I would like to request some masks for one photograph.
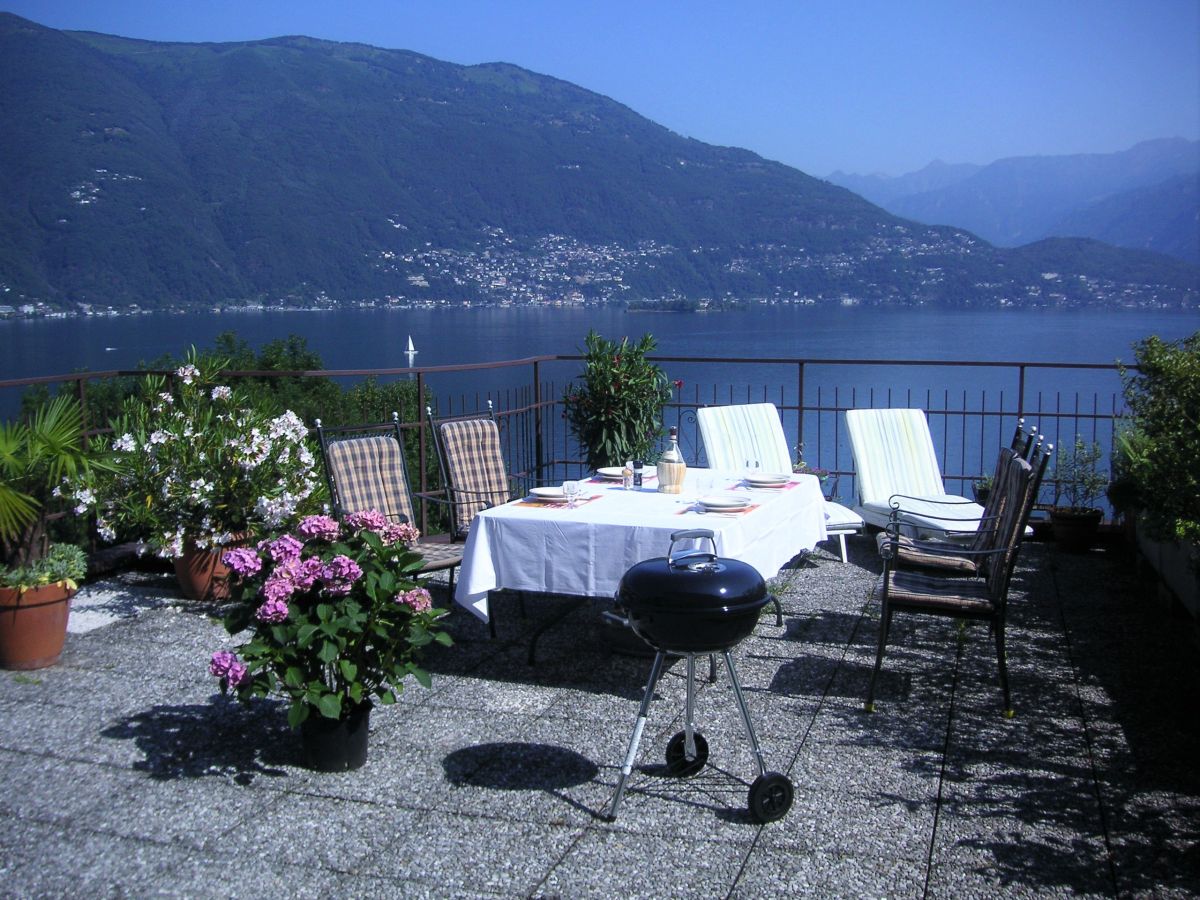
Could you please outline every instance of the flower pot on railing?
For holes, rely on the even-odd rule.
[[[76,592],[63,581],[21,590],[17,588],[0,588],[0,668],[24,670],[47,667],[57,662],[64,648],[71,596]]]

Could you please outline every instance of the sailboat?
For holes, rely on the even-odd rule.
[[[406,354],[410,355],[414,355],[418,352],[415,347],[412,337],[409,334],[407,341],[407,345]]]

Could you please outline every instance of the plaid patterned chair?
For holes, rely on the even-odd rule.
[[[1052,448],[1035,450],[1031,461],[1012,453],[1007,460],[1001,493],[1005,495],[999,504],[994,547],[975,553],[976,558],[990,558],[982,578],[943,576],[901,568],[895,564],[895,540],[884,549],[884,570],[874,588],[874,596],[881,602],[881,618],[876,661],[869,685],[865,708],[873,712],[876,681],[880,672],[893,615],[899,611],[987,621],[991,626],[996,644],[1005,718],[1013,715],[1008,681],[1005,650],[1005,624],[1009,583],[1025,530]],[[899,521],[888,526],[893,536],[899,535]]]
[[[1024,419],[1019,419],[1010,446],[1000,451],[992,481],[992,489],[984,506],[979,525],[969,544],[919,540],[895,529],[886,529],[877,535],[877,545],[881,556],[887,550],[892,553],[893,564],[899,567],[932,570],[947,574],[978,576],[985,575],[991,556],[981,554],[996,547],[997,524],[1002,514],[1002,505],[1007,499],[1004,483],[1010,470],[1008,464],[1016,454],[1028,459],[1036,444],[1036,429],[1025,430]],[[896,495],[891,499],[896,518],[903,524],[905,515],[903,507],[904,495]]]
[[[451,507],[452,535],[455,540],[464,540],[477,513],[484,509],[504,504],[512,498],[511,480],[506,469],[501,447],[499,430],[490,399],[486,416],[436,418],[431,407],[425,407],[437,450],[443,485]]]
[[[333,514],[338,518],[352,512],[377,510],[394,522],[416,522],[413,497],[408,480],[398,413],[393,413],[391,422],[371,425],[326,427],[317,419],[316,429],[323,460]],[[452,596],[454,588],[454,570],[462,563],[462,548],[450,543],[447,535],[421,538],[412,548],[424,557],[423,573],[449,569],[449,588]],[[436,502],[438,498],[419,495]]]

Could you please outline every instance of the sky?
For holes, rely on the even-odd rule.
[[[462,65],[504,61],[599,92],[684,136],[715,144],[742,147],[820,177],[834,172],[904,174],[934,161],[986,164],[1002,157],[1117,152],[1144,140],[1177,136],[1200,140],[1200,0],[742,0],[678,2],[674,0],[149,0],[0,0],[0,8],[50,27],[164,41],[238,41],[297,35],[414,51]]]

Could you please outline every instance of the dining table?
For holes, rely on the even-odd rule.
[[[708,469],[688,468],[680,493],[659,493],[654,475],[648,475],[640,487],[626,490],[620,480],[597,475],[580,481],[580,495],[572,505],[558,490],[546,489],[480,512],[473,521],[465,545],[454,600],[487,622],[489,591],[502,590],[613,599],[623,574],[638,562],[666,555],[674,532],[704,528],[713,532],[717,555],[744,561],[768,580],[799,553],[810,550],[826,538],[824,502],[819,480],[811,475],[785,473],[769,486],[761,486],[771,479]]]

